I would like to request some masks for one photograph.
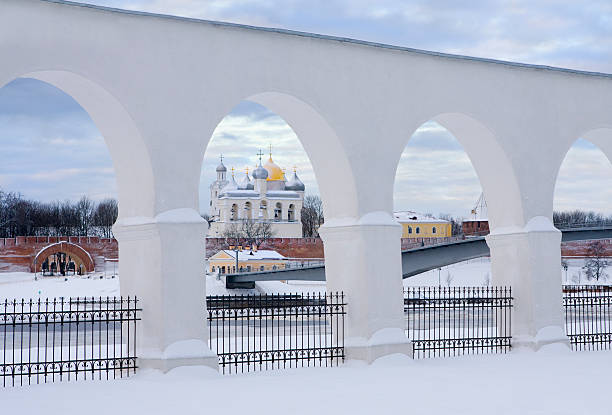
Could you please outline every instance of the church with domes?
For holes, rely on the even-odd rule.
[[[217,179],[210,186],[211,197],[210,208],[211,223],[208,237],[221,237],[228,226],[246,219],[271,223],[274,237],[283,238],[302,238],[301,210],[303,205],[305,186],[299,178],[295,168],[290,180],[286,179],[284,171],[273,161],[271,151],[268,161],[262,166],[262,154],[260,150],[259,157],[259,164],[250,174],[248,169],[236,178],[233,168],[230,176],[221,156],[221,163],[216,167]]]

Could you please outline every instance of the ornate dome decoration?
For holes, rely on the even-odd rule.
[[[268,171],[263,167],[262,166],[260,162],[260,165],[253,171],[252,176],[255,179],[267,179],[268,177]]]
[[[216,171],[217,172],[227,172],[227,169],[223,163],[223,155],[221,155],[220,158],[220,164],[217,166]]]
[[[285,186],[286,191],[287,190],[300,191],[305,191],[305,186],[303,182],[301,181],[297,175],[296,168],[294,168],[294,172],[292,177],[287,183]]]
[[[261,159],[263,152],[260,150],[257,155],[259,156],[259,166],[252,172],[253,179],[267,179],[268,177],[268,172],[263,166],[262,168]]]
[[[266,164],[264,166],[268,173],[268,177],[267,180],[270,181],[280,181],[284,180],[284,174],[282,170],[272,159],[271,154],[270,157]]]

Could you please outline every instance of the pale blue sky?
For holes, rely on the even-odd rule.
[[[448,0],[424,1],[306,0],[256,0],[91,0],[95,4],[208,19],[300,30],[349,37],[431,50],[612,73],[612,1],[490,1],[456,2]],[[17,80],[0,90],[0,188],[22,192],[25,196],[42,200],[75,199],[85,193],[98,200],[116,194],[112,163],[102,138],[86,112],[69,97],[51,86],[33,80]],[[456,140],[445,129],[428,122],[413,136],[402,156],[395,185],[395,208],[466,216],[480,192],[480,185],[469,160]],[[204,159],[200,197],[203,212],[208,205],[208,185],[214,178],[219,153],[223,151],[228,167],[235,166],[239,177],[256,162],[256,152],[272,143],[275,160],[288,171],[295,165],[309,192],[318,192],[313,171],[298,139],[282,119],[261,106],[246,102],[241,104],[219,124]],[[612,213],[612,165],[598,149],[586,142],[578,142],[568,155],[560,172],[554,206],[560,209],[583,208]]]

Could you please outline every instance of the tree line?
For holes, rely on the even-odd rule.
[[[115,199],[106,199],[99,202],[93,201],[86,196],[75,202],[68,200],[64,201],[42,202],[24,198],[21,194],[13,192],[5,192],[0,189],[0,238],[13,238],[19,236],[96,236],[108,238],[113,237],[112,226],[118,217],[118,205]]]
[[[612,224],[612,215],[608,216],[592,211],[572,210],[570,211],[557,211],[553,212],[553,222],[556,227],[572,226],[594,224]]]

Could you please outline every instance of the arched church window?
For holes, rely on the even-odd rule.
[[[416,227],[416,234],[419,234],[420,232],[420,227]]]
[[[238,206],[235,204],[233,204],[231,210],[231,216],[230,220],[234,221],[238,219]]]
[[[435,225],[432,229],[432,233],[435,234],[436,232],[437,231]]]
[[[265,220],[269,219],[268,218],[267,206],[267,202],[264,200],[263,199],[260,203],[259,212],[259,218]]]
[[[274,213],[274,220],[277,221],[281,221],[282,219],[282,205],[279,201],[276,205]]]
[[[295,221],[295,208],[294,204],[290,204],[288,210],[288,221],[291,222]]]
[[[245,203],[244,210],[244,217],[248,219],[251,219],[252,217],[252,213],[251,215],[252,210],[252,206],[250,201],[248,201]]]
[[[409,226],[408,229],[408,233],[411,234],[412,234],[412,227]]]

